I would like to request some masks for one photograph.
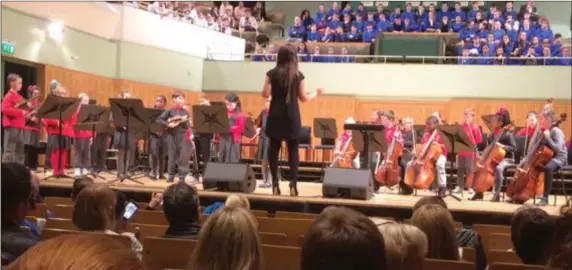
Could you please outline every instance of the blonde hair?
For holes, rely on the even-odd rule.
[[[407,116],[402,119],[402,123],[410,123],[412,126],[414,123],[414,121],[412,117]]]
[[[414,212],[411,220],[411,224],[419,228],[426,234],[428,242],[428,247],[427,258],[449,260],[458,260],[460,259],[453,219],[449,211],[441,205],[432,204],[428,204],[422,206]]]
[[[423,264],[425,256],[427,252],[427,237],[420,229],[412,225],[391,223],[386,223],[378,227],[383,237],[386,249],[386,268],[394,270],[419,269],[423,269]]]
[[[88,94],[84,92],[80,92],[78,95],[78,99],[79,97],[80,99],[84,97],[84,96],[89,98],[89,95]]]
[[[250,210],[250,205],[249,201],[244,195],[240,194],[232,194],[227,197],[227,198],[225,202],[225,206],[228,207],[242,207],[248,210]]]
[[[108,236],[103,235],[83,234],[68,234],[40,242],[30,249],[6,268],[10,270],[27,269],[56,269],[79,270],[89,269],[94,270],[144,270],[145,268],[142,262],[130,248],[119,242],[114,240]]]
[[[86,187],[80,191],[74,203],[72,221],[75,226],[81,230],[92,231],[96,231],[113,230],[115,227],[115,207],[116,195],[114,191],[108,187],[103,185],[95,184]]]
[[[253,215],[247,209],[240,207],[224,207],[216,212],[206,220],[200,231],[197,244],[192,255],[187,269],[200,270],[259,270],[264,268],[263,263],[260,238],[258,234],[257,223]]]

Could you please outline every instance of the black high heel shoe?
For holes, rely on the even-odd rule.
[[[290,187],[290,196],[295,197],[299,196],[298,195],[298,192],[296,187]]]
[[[281,193],[280,189],[278,185],[274,186],[272,188],[272,194],[275,195],[281,195]]]

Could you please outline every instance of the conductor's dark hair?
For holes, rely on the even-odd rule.
[[[297,50],[292,44],[286,44],[288,45],[281,46],[278,52],[277,58],[276,67],[278,74],[279,82],[279,86],[287,91],[286,103],[291,103],[296,101],[297,93],[299,86],[300,81],[299,78]]]

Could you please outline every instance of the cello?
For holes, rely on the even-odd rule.
[[[506,190],[506,195],[510,197],[514,202],[523,203],[534,197],[537,193],[539,183],[541,179],[541,176],[544,171],[544,166],[551,160],[554,155],[554,151],[544,144],[543,134],[538,124],[530,144],[528,153],[516,170],[512,181],[508,183]],[[555,121],[551,126],[550,129],[558,126],[567,119],[567,113],[562,113],[559,120]]]
[[[472,172],[467,178],[467,186],[477,193],[482,193],[489,190],[494,185],[495,179],[495,167],[505,158],[506,150],[498,143],[499,139],[508,131],[513,129],[512,125],[509,124],[501,129],[501,133],[495,137],[491,143],[487,147],[483,153],[478,159]]]
[[[376,179],[381,185],[390,186],[397,185],[401,176],[401,169],[399,165],[398,159],[401,155],[404,147],[402,143],[397,143],[398,131],[396,130],[393,135],[393,139],[386,152],[385,157],[381,165],[376,171],[375,175]]]
[[[349,168],[355,168],[354,163],[353,165],[353,160],[357,157],[358,153],[354,148],[352,141],[350,137],[346,143],[341,148],[341,154],[335,155],[334,159],[330,165],[330,167]]]
[[[435,178],[435,163],[442,153],[441,147],[436,143],[434,141],[438,131],[435,129],[426,143],[424,144],[422,149],[411,165],[407,169],[405,174],[404,183],[411,188],[420,189],[426,189],[430,187]]]

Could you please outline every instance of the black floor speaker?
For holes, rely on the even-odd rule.
[[[232,163],[221,163],[209,162],[206,167],[203,179],[203,186],[204,190],[230,191],[235,192],[252,193],[256,187],[256,179],[253,170],[248,164]]]
[[[327,168],[325,171],[322,190],[324,197],[336,197],[368,200],[372,198],[373,194],[373,181],[371,170],[335,168]]]

